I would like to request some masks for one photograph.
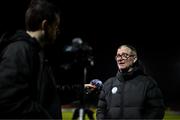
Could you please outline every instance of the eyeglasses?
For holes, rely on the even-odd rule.
[[[117,59],[121,59],[120,58],[125,60],[135,55],[130,55],[126,53],[121,53],[123,54],[118,54],[114,57]]]

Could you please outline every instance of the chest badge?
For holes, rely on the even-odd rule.
[[[117,87],[113,87],[111,91],[112,91],[112,94],[115,94],[117,92],[118,88]]]

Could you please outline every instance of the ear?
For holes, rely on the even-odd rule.
[[[43,20],[41,24],[41,28],[42,30],[46,30],[48,26],[48,21],[47,20]]]
[[[137,60],[138,59],[137,56],[134,56],[134,58],[133,62],[135,63]]]

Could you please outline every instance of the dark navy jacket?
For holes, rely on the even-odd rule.
[[[16,119],[25,118],[52,118],[49,116],[53,116],[55,118],[61,118],[61,114],[58,95],[54,79],[52,73],[48,73],[52,71],[48,64],[44,59],[40,57],[40,51],[41,49],[39,43],[35,39],[31,37],[23,31],[18,31],[12,38],[12,43],[10,44],[2,51],[0,59],[0,118],[18,118]]]
[[[124,74],[120,73],[119,71],[115,77],[113,77],[109,78],[104,84],[104,86],[99,97],[99,100],[97,110],[97,119],[127,119],[162,119],[164,115],[164,110],[165,108],[162,94],[155,81],[155,80],[148,76],[144,74],[143,73],[140,69],[136,68],[132,71],[132,72]]]

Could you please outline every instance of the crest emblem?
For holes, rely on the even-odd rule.
[[[118,88],[117,87],[113,87],[111,91],[112,91],[112,94],[115,94],[117,92]]]

